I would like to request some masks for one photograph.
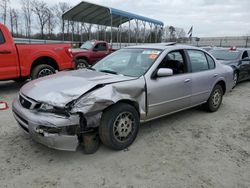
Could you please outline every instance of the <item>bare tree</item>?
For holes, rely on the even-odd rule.
[[[2,12],[3,22],[5,26],[7,21],[7,17],[8,3],[11,1],[9,0],[1,0],[0,3],[0,8],[2,9],[3,13]]]
[[[16,35],[17,37],[19,32],[18,32],[19,18],[19,14],[18,10],[14,9],[13,10],[13,14],[12,12],[13,16],[13,23],[15,30]]]
[[[29,37],[30,39],[31,31],[31,19],[32,15],[31,0],[21,0],[22,7],[21,7],[24,17],[25,27],[25,31],[26,37]]]
[[[40,0],[35,0],[31,2],[31,4],[32,10],[37,17],[38,17],[38,20],[40,27],[41,36],[44,40],[44,32],[45,26],[47,23],[49,19],[49,10],[47,5],[43,0],[39,1]]]
[[[70,9],[70,5],[68,3],[64,2],[59,2],[55,7],[55,11],[57,19],[58,19],[58,24],[59,22],[60,26],[61,33],[64,33],[65,27],[65,26],[67,23],[66,21],[62,19],[62,17],[63,13]],[[64,34],[63,36],[63,41],[64,39]]]
[[[91,37],[91,30],[93,25],[91,24],[84,23],[83,26],[83,27],[85,31],[88,35],[88,38],[90,41]]]
[[[12,36],[14,32],[13,33],[14,24],[13,11],[12,7],[11,9],[10,7],[9,11],[10,25]]]
[[[52,35],[54,30],[56,26],[57,20],[56,21],[55,16],[53,12],[54,12],[54,7],[48,9],[48,14],[47,12],[48,16],[48,21],[46,25],[47,31],[47,32],[51,38],[51,34]]]

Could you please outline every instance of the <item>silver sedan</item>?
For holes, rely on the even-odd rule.
[[[213,112],[217,111],[222,103],[223,95],[232,89],[233,81],[233,71],[231,67],[219,63],[207,52],[198,48],[181,45],[164,43],[159,44],[131,47],[122,49],[108,56],[89,68],[80,70],[59,73],[32,81],[23,86],[20,91],[19,96],[13,101],[13,114],[19,124],[25,131],[31,135],[33,139],[52,148],[63,150],[76,150],[77,146],[82,143],[88,145],[84,135],[94,132],[106,146],[116,150],[122,150],[132,144],[136,137],[138,132],[140,123],[148,121],[199,105],[203,105],[208,111]]]

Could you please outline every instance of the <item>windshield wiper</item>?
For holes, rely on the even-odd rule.
[[[116,74],[117,76],[118,73],[114,71],[110,70],[106,70],[102,69],[104,70],[100,70],[98,71],[108,73],[112,74]]]

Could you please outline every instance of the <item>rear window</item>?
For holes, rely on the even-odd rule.
[[[236,60],[240,58],[241,53],[240,51],[228,50],[213,50],[209,52],[218,60],[226,60],[224,61]]]
[[[1,30],[0,31],[0,44],[1,44],[5,43],[5,39]]]

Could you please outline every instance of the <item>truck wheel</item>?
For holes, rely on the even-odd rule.
[[[99,135],[102,142],[107,146],[115,150],[122,150],[126,148],[132,144],[136,137],[139,129],[139,117],[138,113],[134,107],[128,104],[123,103],[119,103],[104,111],[104,112],[101,119],[101,124],[99,128]]]
[[[213,90],[208,100],[205,104],[205,106],[206,110],[210,112],[214,112],[218,110],[222,102],[223,96],[223,91],[221,86],[220,85],[216,85]]]
[[[31,78],[32,80],[42,77],[53,74],[55,73],[55,69],[51,66],[46,64],[42,64],[40,65],[36,65],[38,66],[34,67],[31,73]]]
[[[75,69],[82,69],[90,67],[89,66],[88,62],[84,59],[79,59],[75,61]]]

